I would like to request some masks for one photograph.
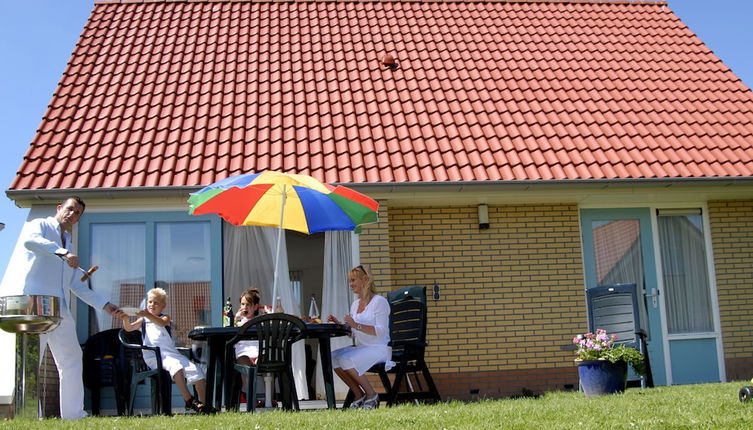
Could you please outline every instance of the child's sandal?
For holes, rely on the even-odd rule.
[[[195,397],[191,397],[188,401],[185,402],[185,408],[188,410],[192,410],[198,413],[204,413],[205,409],[205,405],[197,400]]]
[[[375,409],[379,407],[379,394],[377,393],[371,398],[366,398],[366,396],[364,396],[365,399],[361,407],[361,409],[372,410],[370,409]]]
[[[350,404],[349,409],[361,409],[366,398],[366,396],[365,395],[360,398],[355,400]]]
[[[209,415],[214,414],[218,412],[218,410],[211,406],[207,404],[206,404],[202,406],[200,413]]]

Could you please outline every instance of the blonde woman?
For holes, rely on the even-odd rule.
[[[365,372],[375,364],[391,360],[391,349],[388,345],[390,340],[389,331],[389,321],[390,307],[388,301],[383,297],[376,294],[374,283],[370,274],[364,266],[360,265],[350,270],[348,277],[350,290],[359,297],[351,306],[350,312],[341,323],[335,316],[329,315],[328,320],[339,324],[343,323],[349,326],[351,330],[351,335],[355,340],[355,345],[342,348],[332,352],[332,358],[334,371],[345,383],[355,395],[355,399],[350,407],[354,409],[373,409],[378,407],[379,403],[378,395],[365,376]]]

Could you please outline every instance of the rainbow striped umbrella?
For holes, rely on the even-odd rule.
[[[335,186],[321,182],[307,175],[283,173],[274,171],[265,171],[260,173],[235,175],[209,185],[190,195],[188,201],[190,214],[197,215],[215,213],[234,225],[250,225],[279,227],[274,276],[273,301],[277,291],[277,266],[283,229],[292,230],[308,234],[336,230],[353,230],[364,224],[377,222],[378,202],[345,186]]]

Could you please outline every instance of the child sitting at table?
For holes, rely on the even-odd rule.
[[[258,288],[252,287],[241,294],[240,301],[240,307],[235,317],[236,322],[236,326],[241,326],[251,319],[265,312],[265,307],[260,302],[260,292]],[[239,341],[235,346],[236,362],[242,365],[251,366],[255,365],[258,357],[258,341],[251,340],[249,341]],[[242,374],[243,387],[246,387],[246,376]]]
[[[166,306],[167,294],[162,288],[154,288],[147,292],[147,310],[140,310],[137,314],[138,318],[131,324],[127,315],[122,318],[124,329],[129,332],[142,328],[143,345],[159,347],[164,369],[169,372],[173,380],[184,398],[186,409],[191,409],[198,413],[205,414],[215,412],[212,407],[204,404],[206,388],[205,376],[202,370],[177,350],[170,333],[170,317],[161,313]],[[153,369],[157,367],[156,356],[150,351],[145,351],[143,357],[147,365]],[[188,389],[188,384],[194,384],[199,400],[192,396]]]

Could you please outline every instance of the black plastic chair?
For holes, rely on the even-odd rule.
[[[239,405],[240,386],[237,379],[228,369],[234,369],[237,374],[243,373],[246,377],[247,411],[255,412],[256,404],[256,374],[268,373],[278,375],[278,381],[282,397],[283,410],[298,410],[299,406],[292,369],[292,344],[303,338],[306,328],[305,323],[297,317],[281,313],[272,313],[258,316],[250,320],[240,327],[237,334],[226,342],[226,367],[229,381],[226,388],[227,407],[237,409]],[[259,343],[259,353],[255,367],[235,363],[234,347],[239,341],[257,339]],[[255,335],[246,333],[250,330],[255,330]]]
[[[622,344],[637,349],[643,354],[645,375],[635,375],[629,371],[629,381],[637,381],[642,388],[653,387],[653,382],[648,351],[646,345],[646,333],[641,326],[638,304],[638,297],[636,284],[617,284],[599,286],[587,289],[588,323],[589,331],[594,332],[598,329],[604,329],[609,334],[617,334],[616,344]]]
[[[425,400],[432,402],[441,401],[441,397],[436,387],[425,360],[427,317],[426,294],[426,287],[412,286],[387,293],[387,299],[390,305],[390,344],[392,348],[392,360],[397,364],[391,369],[386,371],[384,363],[379,363],[372,367],[369,372],[378,373],[381,381],[386,392],[378,394],[380,401],[386,401],[387,406],[391,406],[399,402]],[[354,394],[349,390],[342,408],[346,408],[353,402]],[[401,391],[404,382],[407,391]],[[394,375],[393,381],[390,380],[389,374]],[[423,378],[424,382],[422,385],[419,372]],[[414,383],[411,383],[410,375],[412,375]]]
[[[161,412],[165,415],[171,415],[171,382],[169,373],[163,369],[159,347],[152,347],[143,345],[141,330],[130,331],[122,329],[119,332],[119,339],[124,349],[123,353],[127,364],[127,378],[129,393],[127,400],[127,415],[133,415],[134,400],[138,385],[151,377],[151,393],[152,413],[156,415]],[[157,366],[154,370],[149,368],[143,359],[143,351],[153,351],[156,356]]]
[[[127,393],[126,383],[124,379],[124,365],[121,353],[121,344],[118,338],[118,328],[95,333],[89,337],[83,347],[83,380],[85,387],[91,391],[91,415],[99,415],[101,410],[101,389],[105,387],[113,387],[118,415],[124,415]]]

